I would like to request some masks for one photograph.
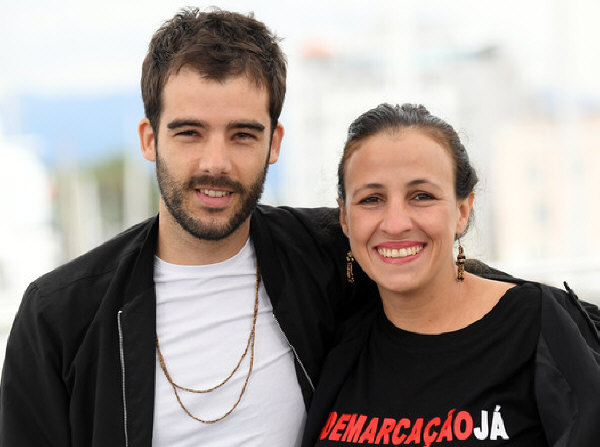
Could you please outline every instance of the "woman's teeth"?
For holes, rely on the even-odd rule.
[[[401,258],[409,256],[413,256],[420,252],[424,246],[420,245],[411,247],[395,249],[383,248],[378,248],[377,250],[380,255],[387,258]]]

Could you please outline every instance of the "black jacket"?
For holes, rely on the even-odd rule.
[[[581,302],[565,282],[567,292],[538,283],[542,295],[541,314],[541,327],[536,350],[534,384],[538,410],[550,447],[592,447],[598,445],[600,434],[600,316],[597,306]],[[347,375],[354,367],[362,348],[365,344],[376,313],[371,311],[368,317],[348,320],[337,334],[338,340],[326,359],[307,419],[302,447],[312,447],[315,443]],[[493,279],[521,284],[525,281],[504,275],[481,275]]]
[[[153,257],[156,251],[158,219],[154,218],[129,229],[103,245],[43,276],[31,284],[25,293],[8,341],[0,389],[0,446],[5,447],[56,446],[90,447],[151,446],[154,401],[156,300],[153,279]],[[315,209],[307,210],[259,206],[251,218],[251,235],[265,287],[271,299],[274,314],[296,357],[297,376],[307,405],[310,399],[324,359],[332,341],[336,321],[365,304],[353,301],[357,287],[348,287],[345,266],[346,241],[337,224],[337,212],[331,209]]]

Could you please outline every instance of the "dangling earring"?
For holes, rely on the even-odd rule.
[[[457,269],[457,280],[460,281],[464,281],[464,268],[466,256],[465,256],[463,248],[460,242],[460,239],[458,239],[458,252],[456,264],[458,268]]]
[[[354,259],[352,252],[349,249],[346,255],[346,264],[347,262],[346,269],[347,281],[350,283],[354,283],[353,267],[353,263]]]

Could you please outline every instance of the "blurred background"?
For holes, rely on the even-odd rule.
[[[287,130],[279,162],[270,169],[263,203],[302,206],[335,206],[336,167],[349,123],[362,112],[382,102],[420,102],[458,129],[482,180],[477,190],[475,224],[464,244],[468,257],[476,257],[514,274],[560,286],[565,279],[581,298],[600,304],[600,29],[600,3],[595,0],[427,0],[305,0],[301,2],[241,0],[195,4],[203,9],[212,5],[245,13],[252,11],[280,36],[289,62],[288,92],[281,120]],[[11,323],[27,284],[41,274],[82,253],[125,228],[157,212],[157,197],[153,165],[141,158],[136,127],[143,114],[139,83],[141,65],[152,33],[186,3],[167,0],[106,0],[99,2],[60,0],[0,0],[0,365]]]

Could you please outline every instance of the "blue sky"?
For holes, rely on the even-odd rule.
[[[20,99],[19,120],[11,122],[10,126],[5,125],[5,132],[9,133],[44,136],[37,140],[36,151],[45,163],[54,164],[60,159],[75,158],[85,162],[120,154],[125,150],[137,149],[138,145],[136,127],[143,110],[138,92],[131,93],[92,95],[39,95],[33,94],[23,95]]]

